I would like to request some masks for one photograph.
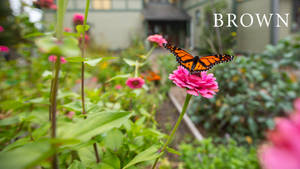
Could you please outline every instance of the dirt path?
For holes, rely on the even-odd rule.
[[[178,111],[169,98],[166,98],[165,100],[160,106],[156,114],[156,120],[159,124],[159,126],[162,132],[169,134],[172,129],[172,128],[175,124],[179,115]],[[182,121],[176,132],[175,136],[172,143],[170,147],[177,150],[179,149],[179,145],[184,141],[189,141],[194,139],[193,135],[191,134],[189,129],[184,122],[185,121]],[[167,156],[170,161],[178,161],[179,158],[178,155],[173,155],[175,154],[168,153]]]

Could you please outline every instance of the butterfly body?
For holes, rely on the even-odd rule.
[[[176,59],[179,64],[188,70],[189,70],[190,73],[195,73],[209,70],[210,69],[216,64],[217,64],[230,61],[235,57],[230,55],[224,54],[226,55],[220,55],[200,56],[194,56],[190,54],[184,50],[175,46],[173,46],[169,44],[164,44],[164,47],[167,49],[176,56]]]

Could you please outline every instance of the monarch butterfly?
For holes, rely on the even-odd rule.
[[[230,61],[235,57],[227,54],[223,55],[219,55],[199,56],[194,56],[190,54],[184,50],[175,46],[170,45],[172,44],[167,43],[167,45],[165,42],[164,47],[167,49],[176,56],[176,59],[179,64],[188,70],[189,70],[190,73],[206,71],[210,69],[216,64],[217,64]]]

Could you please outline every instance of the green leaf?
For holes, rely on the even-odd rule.
[[[86,167],[82,164],[83,163],[77,160],[76,160],[74,161],[73,162],[68,168],[69,169],[86,169]]]
[[[78,46],[78,39],[74,38],[75,37],[67,36],[69,37],[64,37],[63,41],[63,45],[60,45],[61,50],[62,52],[61,51],[62,56],[71,57],[81,56],[80,55],[80,50]]]
[[[49,100],[46,99],[42,97],[38,97],[40,98],[35,98],[27,101],[30,103],[41,104],[49,104]]]
[[[30,143],[18,148],[14,149],[10,151],[0,153],[0,168],[3,169],[18,169],[31,168],[38,164],[52,155],[53,151],[52,153],[51,145],[49,141],[41,141],[43,142],[38,142]]]
[[[19,123],[20,121],[20,120],[19,116],[14,116],[12,117],[11,117],[0,120],[0,126],[5,126]]]
[[[24,37],[25,39],[30,38],[41,36],[44,36],[45,34],[46,33],[38,32],[33,32],[35,33],[30,33],[25,35]]]
[[[124,58],[123,60],[129,65],[131,66],[135,66],[136,65],[136,61],[135,61],[128,59]]]
[[[95,152],[93,148],[93,146],[91,142],[88,142],[89,143],[85,144],[85,146],[80,148],[76,148],[77,152],[78,150],[78,154],[79,156],[81,162],[82,160],[83,165],[88,166],[89,166],[93,165],[96,161]],[[99,153],[101,152],[100,150]]]
[[[97,58],[99,59],[94,59],[83,62],[90,66],[95,66],[103,59],[101,58]]]
[[[82,33],[88,31],[90,27],[89,25],[78,25],[77,24],[76,29],[78,33]]]
[[[255,137],[257,134],[257,125],[253,118],[251,117],[248,118],[248,123],[250,130]]]
[[[49,133],[50,123],[45,123],[43,124],[38,128],[32,132],[32,137],[35,139],[33,140],[37,140],[43,136],[47,135],[48,131]]]
[[[105,82],[109,82],[113,80],[125,78],[128,78],[132,75],[130,74],[124,74],[122,75],[117,75],[113,77],[107,81]]]
[[[100,163],[98,167],[96,168],[99,169],[116,169],[111,166],[105,163]]]
[[[151,147],[140,153],[133,158],[123,169],[129,168],[129,167],[141,162],[152,160],[153,160],[159,156],[161,155],[158,152],[158,148],[155,146],[151,146]]]
[[[56,43],[56,38],[48,36],[43,37],[39,38],[35,41],[37,46],[43,51],[41,52],[56,54],[60,52],[59,49],[58,45]]]
[[[80,55],[80,50],[78,46],[78,41],[76,38],[69,36],[64,38],[62,42],[58,42],[56,38],[48,36],[44,37],[39,38],[35,41],[40,50],[45,53],[52,54],[60,56],[71,57],[75,57]]]
[[[102,59],[102,61],[106,61],[116,59],[119,57],[101,57]]]
[[[145,64],[145,61],[144,63],[140,63],[136,61],[124,58],[123,60],[129,65],[132,66],[136,66],[136,64],[137,62],[139,66],[141,66]]]
[[[31,142],[30,138],[29,137],[26,137],[19,139],[16,141],[6,146],[2,151],[3,152],[9,151],[16,148],[20,147]]]
[[[114,168],[115,169],[120,169],[120,161],[118,157],[113,153],[109,151],[108,151],[104,154],[103,161],[104,163],[108,164]]]
[[[117,150],[121,147],[123,140],[123,134],[120,130],[116,129],[112,129],[114,130],[109,131],[105,137],[104,140],[104,145],[112,150]]]
[[[52,78],[52,72],[47,70],[45,70],[42,75],[42,77],[47,78]]]
[[[180,156],[181,154],[181,153],[172,148],[168,147],[165,149],[170,153],[175,154]]]
[[[86,141],[97,135],[105,132],[111,129],[116,127],[120,127],[121,125],[127,121],[130,116],[130,112],[121,111],[115,112],[111,111],[107,111],[107,112],[94,113],[90,115],[89,115],[87,119],[82,119],[82,120],[75,123],[68,124],[62,125],[58,128],[58,136],[62,138],[72,138],[77,139],[82,141]]]
[[[68,57],[65,59],[69,62],[80,62],[87,61],[87,59],[85,58],[83,58],[80,56],[76,57]]]

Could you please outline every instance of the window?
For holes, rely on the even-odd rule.
[[[294,6],[293,13],[293,21],[292,30],[295,31],[300,31],[300,1],[298,0],[294,0],[293,8]]]
[[[92,3],[92,8],[98,10],[108,10],[112,8],[111,5],[112,7],[112,3],[111,1],[113,0],[93,0]]]

